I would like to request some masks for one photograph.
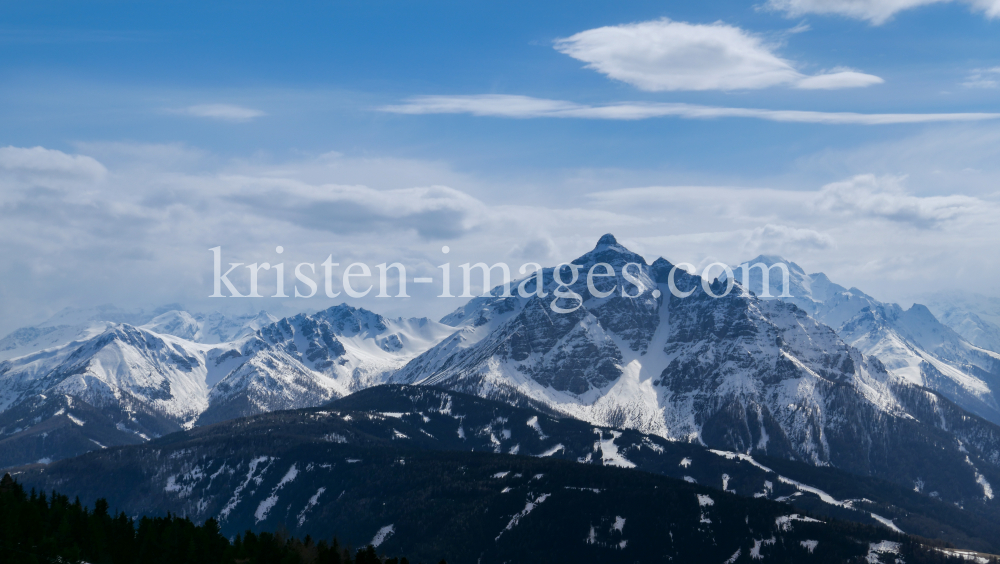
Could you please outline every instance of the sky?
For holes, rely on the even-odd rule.
[[[284,262],[290,293],[295,263],[401,262],[412,276],[433,276],[443,261],[551,265],[579,257],[608,232],[649,261],[734,264],[761,254],[776,254],[886,301],[908,304],[928,292],[963,290],[997,296],[1000,188],[1000,0],[785,0],[690,2],[624,2],[213,2],[36,2],[5,5],[0,36],[0,334],[41,321],[63,308],[107,304],[147,308],[175,302],[191,309],[289,312],[325,308],[341,299],[207,298],[213,291],[213,247],[221,247],[224,263]],[[464,300],[436,298],[429,287],[412,289],[410,298],[356,300],[358,304],[389,315],[441,317]]]

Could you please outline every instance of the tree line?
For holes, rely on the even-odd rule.
[[[59,493],[28,492],[7,473],[0,481],[0,560],[5,564],[82,563],[95,564],[409,564],[407,558],[381,558],[371,545],[353,552],[336,541],[315,541],[308,536],[300,540],[282,532],[245,533],[230,540],[222,536],[218,522],[212,518],[198,526],[187,518],[168,513],[163,517],[143,517],[137,521],[123,513],[112,515],[106,500],[97,500],[92,509]]]

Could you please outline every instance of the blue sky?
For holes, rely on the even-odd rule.
[[[0,242],[10,250],[4,269],[0,331],[36,320],[65,305],[191,303],[203,299],[209,247],[222,243],[247,261],[279,243],[310,262],[332,244],[355,255],[430,264],[443,239],[472,260],[570,260],[609,230],[651,259],[663,255],[676,262],[739,261],[759,252],[777,253],[883,298],[903,301],[918,293],[958,287],[996,294],[976,280],[1000,272],[995,256],[1000,130],[1000,114],[1000,4],[994,0],[961,1],[805,0],[662,2],[314,2],[291,5],[259,2],[38,2],[7,5],[0,26],[0,159]],[[330,198],[369,199],[373,229],[333,227],[308,214]],[[427,207],[446,207],[456,224],[436,230],[415,228]],[[416,301],[382,307],[409,314],[431,306]],[[376,211],[383,197],[402,206],[387,220]],[[266,302],[264,308],[301,306]],[[444,192],[413,192],[434,185]]]

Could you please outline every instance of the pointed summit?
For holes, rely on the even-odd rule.
[[[602,236],[597,243],[597,247],[603,246],[618,245],[617,241],[613,234],[609,233]]]
[[[761,254],[754,258],[741,264],[749,264],[751,265],[761,263],[769,267],[778,264],[785,264],[791,272],[798,272],[805,276],[805,271],[800,266],[793,262],[785,259],[779,255],[769,255]]]
[[[588,266],[598,262],[605,262],[613,265],[617,267],[629,262],[641,264],[646,264],[645,260],[639,255],[630,250],[619,243],[613,234],[608,233],[602,236],[598,241],[594,249],[574,261],[575,264],[584,265]]]

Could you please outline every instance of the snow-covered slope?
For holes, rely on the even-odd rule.
[[[268,411],[313,406],[346,395],[352,391],[382,383],[409,360],[433,346],[455,330],[450,327],[424,318],[391,320],[369,311],[342,304],[312,315],[302,314],[280,320],[262,328],[253,335],[212,355],[209,406],[198,421],[203,424]],[[214,375],[222,376],[217,384]]]
[[[30,430],[57,416],[45,398],[66,396],[81,408],[106,415],[100,423],[143,440],[194,425],[276,410],[314,406],[343,396],[353,390],[379,383],[413,357],[431,347],[455,329],[426,319],[387,319],[370,312],[341,305],[316,314],[276,320],[264,313],[246,318],[194,315],[172,309],[150,319],[142,326],[77,318],[65,321],[91,324],[79,335],[80,325],[59,325],[72,340],[0,362],[0,415],[20,407],[16,421],[7,427],[44,444],[46,438]],[[57,459],[70,451],[55,449],[38,458]],[[215,344],[200,343],[220,337],[237,339]],[[44,326],[37,331],[55,341],[58,331],[46,333]],[[97,437],[95,445],[110,446]],[[24,446],[24,453],[38,450]],[[124,444],[112,436],[112,444]],[[34,347],[43,342],[36,336]],[[80,441],[71,441],[75,450]]]
[[[856,288],[846,289],[829,281],[828,277],[821,273],[807,275],[797,264],[775,256],[760,256],[743,264],[786,264],[790,274],[790,297],[781,297],[781,276],[777,267],[770,271],[769,294],[801,308],[814,318],[836,329],[842,339],[866,355],[877,357],[891,373],[913,384],[935,390],[965,409],[1000,425],[1000,354],[975,346],[937,319],[926,306],[916,304],[906,311],[896,304],[882,303]],[[759,295],[763,293],[763,282],[759,267],[751,270],[748,280],[750,290]],[[743,279],[738,270],[736,279]]]
[[[0,339],[0,361],[12,359],[79,340],[86,340],[102,333],[110,327],[119,324],[127,324],[139,327],[153,333],[175,336],[192,342],[212,344],[230,342],[252,334],[264,326],[275,322],[279,319],[263,311],[252,315],[228,315],[220,313],[202,314],[192,314],[181,309],[179,305],[172,304],[147,312],[140,310],[125,310],[109,305],[87,308],[66,308],[39,325],[21,328]]]
[[[956,408],[940,396],[923,391],[889,372],[877,358],[866,356],[797,306],[777,300],[761,300],[737,284],[728,296],[714,299],[701,287],[701,279],[676,270],[676,287],[691,295],[680,299],[670,293],[669,274],[673,265],[661,258],[649,265],[610,236],[604,236],[594,250],[574,261],[585,275],[569,287],[583,298],[583,306],[571,313],[557,314],[551,308],[555,285],[550,268],[544,271],[546,298],[530,295],[535,289],[533,279],[525,284],[526,296],[503,297],[497,287],[490,297],[476,298],[442,320],[460,330],[393,375],[392,382],[433,385],[493,399],[538,406],[598,424],[641,431],[733,451],[785,457],[911,484],[922,475],[941,472],[954,473],[1000,462],[999,429]],[[617,276],[595,279],[597,293],[615,290],[609,297],[598,297],[587,288],[585,272],[600,261],[614,266]],[[620,276],[625,263],[634,263],[630,270],[637,284]],[[979,458],[964,460],[971,439]],[[710,288],[715,295],[725,291],[725,283],[717,280]],[[956,424],[967,422],[972,428],[952,436]],[[568,308],[570,300],[561,300],[556,305]],[[897,460],[912,460],[902,469]]]
[[[344,305],[339,305],[313,315],[300,314],[271,325],[260,332],[261,337],[273,346],[294,356],[310,369],[333,376],[341,385],[350,390],[365,388],[384,381],[387,376],[402,366],[405,362],[439,342],[455,331],[452,327],[423,318],[391,320],[369,311]]]
[[[89,308],[65,308],[37,326],[23,327],[0,339],[0,361],[19,357],[42,350],[60,346],[72,341],[85,340],[97,336],[115,324],[126,323],[137,325],[144,323],[153,317],[139,310],[123,310],[110,304]]]
[[[993,298],[973,293],[969,293],[956,290],[920,296],[922,300],[938,319],[953,329],[965,339],[978,347],[1000,353],[1000,298]]]
[[[40,394],[59,394],[72,396],[98,407],[142,405],[144,409],[182,425],[193,423],[195,417],[206,408],[205,366],[200,349],[191,343],[169,336],[159,335],[125,324],[112,326],[96,337],[45,350],[0,363],[0,412]]]
[[[777,298],[796,305],[812,317],[837,330],[845,323],[866,308],[880,305],[878,301],[855,287],[848,289],[833,282],[823,273],[808,274],[797,264],[775,255],[762,255],[733,268],[735,278],[756,295],[764,299]],[[744,278],[744,265],[757,265],[762,264],[768,267],[768,291],[764,292],[763,276],[760,267],[749,268]],[[782,271],[778,265],[785,265],[789,273],[789,286],[787,290],[783,287]]]
[[[279,320],[280,319],[264,311],[251,315],[227,315],[219,313],[205,314],[192,314],[179,309],[171,309],[154,317],[141,327],[152,332],[171,335],[195,342],[210,344],[231,342],[250,335],[258,330]]]
[[[905,311],[896,304],[885,304],[865,309],[841,327],[840,334],[847,342],[868,354],[878,357],[892,373],[914,384],[935,390],[965,409],[1000,425],[1000,354],[975,347],[938,321],[925,306],[917,304]]]
[[[113,324],[109,322],[94,322],[86,325],[73,325],[39,326],[21,328],[0,339],[0,361],[7,360],[23,356],[46,349],[57,347],[76,340],[85,340],[100,334]]]
[[[432,384],[484,396],[528,400],[598,424],[637,429],[670,438],[701,441],[741,451],[752,450],[827,463],[838,456],[828,437],[843,430],[830,424],[838,409],[839,395],[848,394],[859,413],[844,412],[843,416],[902,413],[889,390],[889,376],[878,362],[871,363],[841,341],[832,330],[785,303],[760,301],[737,285],[732,293],[718,300],[705,294],[699,279],[677,270],[676,285],[694,294],[682,299],[671,295],[667,281],[672,265],[661,258],[649,266],[644,260],[605,235],[594,250],[574,261],[585,274],[595,262],[613,265],[617,277],[596,279],[599,293],[617,287],[612,295],[601,299],[590,294],[584,277],[570,288],[584,297],[584,305],[571,314],[556,314],[549,308],[555,286],[550,269],[545,271],[546,297],[479,297],[443,320],[462,330],[413,361],[393,377],[393,382]],[[621,268],[631,262],[641,289],[621,277]],[[720,294],[724,287],[716,282],[715,292]],[[621,296],[622,287],[633,297]]]

